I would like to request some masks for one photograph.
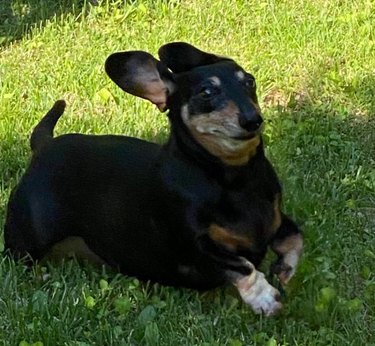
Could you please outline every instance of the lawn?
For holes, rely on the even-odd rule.
[[[375,0],[315,0],[207,1],[203,0],[101,1],[97,7],[75,0],[0,0],[0,226],[2,230],[8,196],[27,166],[30,152],[28,140],[32,128],[56,99],[65,98],[69,107],[57,126],[56,133],[125,134],[162,142],[169,135],[166,117],[146,102],[125,94],[105,76],[103,64],[107,56],[114,51],[136,49],[155,53],[162,44],[173,41],[187,41],[205,50],[234,58],[257,78],[258,92],[266,123],[265,136],[267,153],[282,179],[285,192],[284,209],[302,226],[305,237],[305,252],[297,274],[287,289],[283,312],[277,317],[268,318],[254,315],[230,287],[204,293],[147,283],[69,261],[61,264],[38,266],[31,270],[0,255],[0,345],[59,345],[76,346],[99,345],[219,345],[237,346],[258,345],[375,345]],[[4,243],[0,230],[0,249]]]

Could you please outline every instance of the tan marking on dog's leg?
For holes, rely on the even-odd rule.
[[[64,258],[70,258],[74,257],[79,260],[83,260],[95,266],[101,267],[102,265],[108,266],[106,262],[92,251],[81,237],[68,237],[53,245],[52,247],[43,259],[44,262],[45,260],[52,261],[58,261]]]
[[[234,273],[232,282],[236,287],[241,297],[246,304],[250,305],[254,312],[258,314],[262,313],[268,316],[274,315],[282,308],[282,304],[279,302],[280,296],[279,291],[267,282],[264,274],[256,270],[256,269],[250,262],[246,261],[248,265],[252,268],[252,273],[247,276],[241,276]]]
[[[278,275],[280,282],[284,285],[288,283],[295,273],[301,255],[303,250],[303,239],[301,234],[294,234],[290,236],[279,242],[277,241],[272,245],[272,249],[276,254],[280,256],[281,262],[277,264],[278,270],[276,273]]]
[[[281,195],[279,192],[275,197],[275,199],[273,203],[274,211],[273,219],[271,227],[271,231],[273,235],[274,234],[280,226],[282,222],[281,212],[280,209],[281,199]]]
[[[247,249],[251,247],[251,242],[249,238],[243,235],[236,234],[236,233],[222,227],[216,224],[212,224],[209,226],[208,233],[212,240],[224,246],[230,250],[235,251],[239,249],[239,248],[243,248]]]

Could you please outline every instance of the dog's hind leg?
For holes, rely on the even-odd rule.
[[[292,277],[295,273],[299,260],[303,250],[303,239],[301,231],[293,221],[282,213],[281,218],[281,224],[271,242],[271,248],[278,256],[277,260],[271,267],[272,272],[278,276],[281,284],[285,285]]]
[[[64,237],[60,228],[61,223],[55,222],[60,218],[56,214],[57,209],[52,200],[45,195],[33,199],[33,193],[25,194],[23,189],[30,187],[25,184],[21,184],[14,192],[11,197],[8,207],[6,221],[4,230],[5,250],[14,257],[19,258],[26,258],[34,260],[40,260],[55,242],[59,241]]]

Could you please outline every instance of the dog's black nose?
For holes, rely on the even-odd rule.
[[[252,111],[240,114],[239,119],[239,123],[241,127],[250,132],[253,132],[259,129],[263,121],[262,117],[258,114],[260,113],[255,110],[253,111]]]

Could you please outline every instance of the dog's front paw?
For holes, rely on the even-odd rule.
[[[280,294],[278,290],[269,284],[265,278],[264,274],[256,270],[255,270],[248,276],[244,277],[237,281],[235,285],[238,289],[241,296],[245,303],[249,304],[252,308],[254,312],[259,314],[262,313],[268,316],[274,315],[282,308],[282,304],[280,302]]]
[[[301,254],[297,251],[290,251],[290,252],[279,258],[276,262],[271,265],[271,271],[278,276],[280,283],[284,286],[287,284],[294,275],[295,274],[300,255]]]
[[[285,286],[293,276],[295,273],[295,268],[281,260],[279,260],[272,264],[271,268],[271,272],[277,275],[278,278],[280,282],[283,286]]]
[[[303,239],[301,233],[297,234],[294,234],[283,239],[274,241],[272,248],[278,256],[278,258],[276,262],[272,264],[271,268],[271,272],[277,275],[281,284],[285,286],[294,275],[301,255],[303,250]]]

